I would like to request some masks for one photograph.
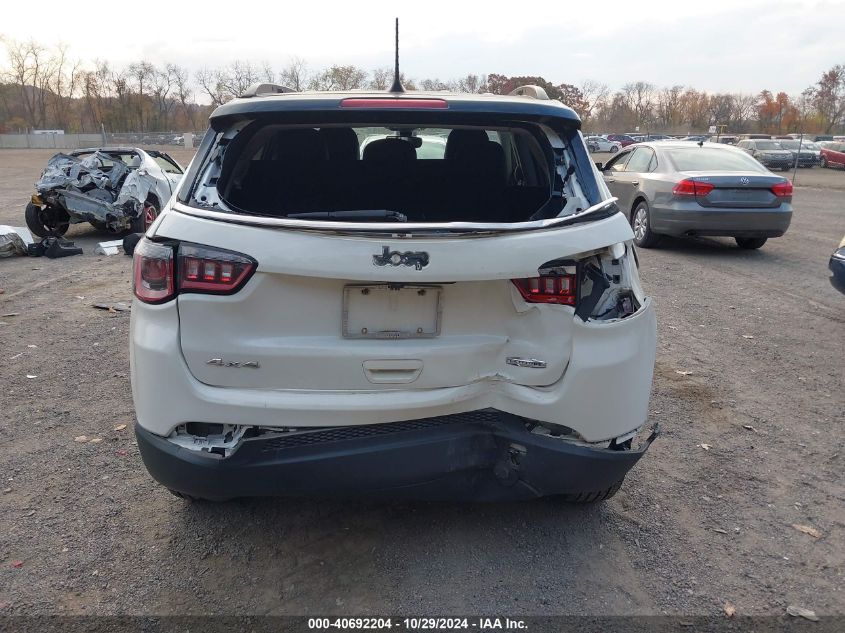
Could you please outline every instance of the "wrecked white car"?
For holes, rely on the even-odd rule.
[[[162,152],[132,148],[89,148],[66,154],[61,152],[51,158],[35,186],[36,190],[25,210],[26,222],[32,233],[40,237],[65,235],[71,223],[88,222],[99,230],[116,233],[145,231],[169,199],[181,179],[184,170],[173,158]]]

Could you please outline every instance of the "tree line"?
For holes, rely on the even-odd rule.
[[[293,57],[283,68],[275,68],[269,63],[237,60],[222,68],[204,67],[194,72],[176,63],[157,65],[144,60],[117,67],[104,59],[86,63],[71,58],[67,45],[47,47],[34,41],[22,42],[4,40],[8,60],[5,67],[0,67],[0,133],[40,129],[62,129],[68,132],[128,131],[151,132],[201,130],[213,108],[241,94],[247,87],[256,82],[280,83],[297,90],[389,89],[394,73],[388,66],[369,70],[353,65],[334,65],[313,70],[303,58]],[[706,131],[710,125],[726,125],[726,132],[805,133],[837,133],[845,129],[845,65],[839,64],[821,74],[820,78],[797,95],[765,89],[754,93],[713,93],[682,85],[659,87],[647,81],[633,81],[616,90],[599,81],[589,80],[579,84],[555,83],[538,76],[507,76],[500,74],[471,74],[455,79],[401,77],[407,90],[507,94],[520,85],[533,84],[543,87],[550,97],[571,106],[582,119],[585,131],[616,132],[639,130],[643,132],[692,133]]]

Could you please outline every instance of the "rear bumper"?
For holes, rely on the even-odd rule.
[[[677,236],[702,235],[707,236],[754,237],[780,237],[786,232],[791,222],[792,213],[791,208],[783,209],[716,209],[699,207],[695,209],[664,207],[655,207],[652,212],[652,228],[656,233]]]
[[[226,458],[184,449],[136,425],[136,435],[143,461],[153,478],[166,487],[196,497],[218,499],[252,496],[295,496],[350,497],[492,501],[518,500],[553,495],[603,491],[623,479],[658,435],[658,427],[638,449],[626,451],[586,447],[526,431],[524,418],[489,409],[475,412],[387,424],[321,429],[304,433],[246,439]]]

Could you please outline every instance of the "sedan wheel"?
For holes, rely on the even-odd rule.
[[[610,149],[610,153],[617,153],[618,151],[618,146],[616,145],[612,145]]]
[[[820,165],[822,168],[826,168],[829,166],[827,161],[826,157],[822,156],[820,160]]]
[[[659,240],[659,236],[653,233],[650,228],[649,209],[647,203],[642,200],[636,206],[631,218],[631,223],[634,233],[634,241],[636,245],[643,248],[647,248],[655,246]]]

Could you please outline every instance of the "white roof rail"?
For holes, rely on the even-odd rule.
[[[248,87],[244,92],[239,95],[240,98],[249,98],[264,94],[271,94],[292,93],[296,91],[289,87],[271,83],[255,83]]]
[[[546,92],[542,87],[535,85],[525,85],[517,88],[510,92],[508,96],[522,96],[542,100],[550,100]]]

